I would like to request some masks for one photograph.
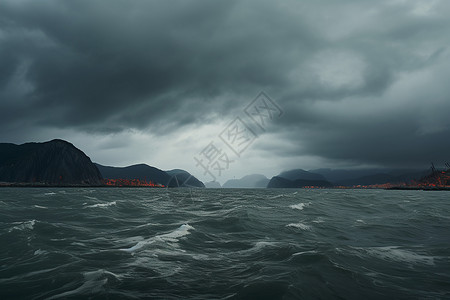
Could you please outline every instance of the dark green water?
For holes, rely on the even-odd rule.
[[[282,299],[450,299],[450,192],[359,190],[293,190],[121,189],[61,189],[1,188],[0,193],[0,299]]]

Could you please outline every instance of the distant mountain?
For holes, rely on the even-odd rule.
[[[27,183],[42,183],[52,185],[100,185],[102,180],[101,174],[95,165],[91,162],[90,158],[72,144],[63,140],[57,139],[42,143],[27,143],[19,145],[8,143],[0,143],[0,181],[4,182]]]
[[[397,176],[390,175],[390,174],[383,173],[379,173],[377,174],[362,176],[362,177],[336,181],[337,186],[338,185],[347,186],[364,185],[383,184],[389,183],[393,183],[395,184],[401,182]]]
[[[292,169],[294,170],[285,171],[276,176],[281,177],[293,181],[298,179],[311,180],[325,180],[327,179],[323,176],[319,174],[306,171],[302,169]]]
[[[205,186],[202,182],[188,172],[184,170],[178,169],[173,169],[175,170],[170,170],[165,172],[171,177],[169,182],[166,186],[173,187],[199,187],[204,188]]]
[[[206,188],[222,188],[222,187],[219,182],[215,181],[211,181],[209,182],[205,182],[204,184]]]
[[[430,173],[427,171],[423,171],[419,172],[415,171],[416,172],[407,173],[399,175],[395,175],[391,173],[381,173],[364,176],[356,178],[349,179],[343,180],[339,180],[335,182],[336,185],[349,186],[363,185],[386,184],[388,183],[393,184],[407,183],[413,180],[417,180]]]
[[[301,188],[309,186],[329,188],[333,186],[331,183],[325,180],[310,180],[302,179],[290,180],[282,177],[276,176],[275,175],[270,181],[267,186],[267,188]]]
[[[149,166],[145,164],[140,164],[124,167],[120,167],[104,166],[96,163],[97,167],[105,179],[138,179],[144,181],[151,181],[156,184],[166,185],[169,181],[171,177],[165,172],[157,168]]]
[[[309,170],[309,172],[312,172],[324,176],[326,180],[327,180],[334,183],[334,182],[358,178],[375,174],[382,173],[386,170],[372,169],[347,170],[345,169],[315,169],[313,170]]]
[[[285,171],[281,173],[277,176],[272,177],[272,178],[267,185],[267,188],[299,188],[307,186],[324,187],[333,187],[332,183],[326,180],[325,177],[319,174],[306,171],[302,169],[292,169],[294,170]]]
[[[309,171],[323,175],[328,181],[332,182],[336,185],[348,186],[363,185],[369,185],[391,183],[399,183],[408,182],[412,180],[418,180],[430,172],[426,170],[402,170],[380,169],[362,169],[356,170],[334,169],[318,169]]]
[[[144,181],[150,181],[156,184],[159,184],[170,187],[185,187],[189,186],[194,187],[204,187],[203,183],[186,171],[177,169],[176,170],[164,171],[154,167],[144,164],[140,164],[124,167],[119,167],[105,166],[98,164],[96,165],[105,179],[129,179],[127,180],[138,179]]]
[[[223,188],[265,188],[269,182],[269,179],[263,175],[259,174],[251,174],[253,175],[248,175],[243,177],[239,179],[233,179],[229,180],[224,183]]]

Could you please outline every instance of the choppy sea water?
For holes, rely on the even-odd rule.
[[[433,191],[335,190],[258,190],[109,188],[83,189],[1,188],[0,193],[0,299],[328,299],[450,299],[450,193]]]

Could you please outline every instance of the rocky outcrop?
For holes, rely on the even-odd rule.
[[[98,185],[102,184],[102,178],[101,174],[97,168],[83,152],[67,141],[57,139],[48,142],[40,143],[28,143],[20,145],[5,143],[0,143],[0,181],[4,182],[25,183],[42,183],[50,185]]]

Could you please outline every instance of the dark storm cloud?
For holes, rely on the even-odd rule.
[[[278,146],[278,154],[285,156],[312,155],[333,161],[383,165],[408,165],[445,160],[450,148],[449,132],[450,91],[446,82],[450,74],[449,3],[444,1],[300,1],[11,1],[0,2],[0,132],[4,140],[19,135],[28,129],[67,128],[89,133],[113,133],[128,129],[147,130],[155,134],[164,134],[184,125],[214,122],[215,117],[232,118],[261,90],[265,90],[279,102],[285,112],[284,116],[268,129],[289,141],[289,147]]]
[[[184,120],[190,122],[208,112],[215,110],[225,113],[230,104],[210,103],[224,92],[232,96],[231,101],[249,88],[256,90],[261,86],[276,84],[281,76],[283,60],[274,54],[274,47],[267,48],[265,37],[274,37],[273,42],[279,42],[272,29],[252,23],[265,16],[257,12],[249,12],[250,20],[240,13],[234,2],[188,1],[177,1],[169,4],[161,1],[111,1],[105,2],[77,1],[53,1],[18,3],[12,1],[1,4],[3,50],[1,54],[4,87],[20,68],[24,68],[22,80],[34,87],[28,94],[4,95],[19,98],[11,104],[16,107],[18,102],[25,102],[27,108],[14,118],[34,118],[39,122],[56,126],[79,126],[96,130],[118,130],[129,127],[143,128],[158,121],[179,123]],[[190,119],[178,114],[191,114]]]

